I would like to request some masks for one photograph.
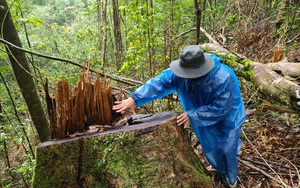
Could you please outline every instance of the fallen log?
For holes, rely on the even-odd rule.
[[[286,62],[284,63],[279,62],[275,63],[269,63],[265,65],[274,71],[279,73],[280,74],[281,74],[287,79],[291,81],[296,82],[299,86],[300,82],[300,63],[292,63]]]
[[[206,170],[191,145],[186,130],[182,127],[176,125],[176,119],[177,113],[166,112],[149,116],[135,116],[130,122],[134,125],[124,126],[115,126],[117,128],[99,133],[99,132],[81,136],[82,137],[68,138],[44,142],[39,144],[36,150],[36,164],[34,172],[33,185],[34,188],[61,187],[124,187],[187,187],[208,188],[213,186]]]
[[[207,43],[200,45],[204,51],[216,54],[216,55],[220,56],[224,59],[224,63],[228,64],[232,68],[234,69],[239,76],[243,76],[245,77],[257,85],[260,91],[267,96],[281,104],[290,108],[294,110],[298,113],[300,112],[300,86],[293,82],[278,74],[263,64],[258,62],[252,62],[248,65],[243,64],[239,63],[239,57],[231,53],[227,50],[221,46],[217,44]],[[251,71],[251,75],[248,76],[249,71]],[[247,63],[250,61],[248,59]]]

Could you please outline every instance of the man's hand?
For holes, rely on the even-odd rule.
[[[177,117],[177,124],[180,125],[184,124],[184,128],[187,128],[189,123],[189,119],[186,112],[183,113]]]
[[[126,109],[130,109],[133,113],[134,114],[135,114],[134,107],[134,99],[131,97],[128,98],[128,99],[121,101],[117,101],[115,102],[116,106],[115,104],[112,109],[116,111],[118,113],[125,111]]]

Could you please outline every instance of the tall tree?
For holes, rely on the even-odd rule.
[[[113,21],[114,25],[113,32],[114,30],[115,48],[115,56],[116,66],[118,70],[120,67],[120,63],[122,60],[122,40],[121,31],[120,20],[120,16],[119,9],[118,0],[112,0],[113,16]]]
[[[100,6],[99,11],[98,22],[100,27],[100,31],[102,31],[102,41],[100,41],[101,51],[101,55],[102,65],[100,66],[104,67],[106,64],[106,55],[107,37],[107,0],[98,0],[98,2]]]
[[[37,92],[27,60],[24,52],[18,50],[10,46],[5,46],[7,53],[9,58],[17,81],[28,108],[30,114],[33,122],[37,130],[41,142],[47,141],[50,136],[50,127]],[[17,46],[22,47],[22,45],[17,32],[11,16],[9,8],[7,4],[6,0],[0,0],[0,21],[1,37]]]
[[[198,0],[194,0],[195,6],[195,13],[196,17],[195,15],[196,19],[195,18],[196,22],[196,44],[198,45],[200,42],[200,32],[201,16],[201,11],[199,7],[199,3]]]
[[[147,31],[148,43],[147,47],[148,49],[148,55],[149,63],[150,75],[152,78],[154,72],[152,64],[153,58],[153,47],[152,47],[154,42],[153,39],[153,29],[154,31],[153,24],[153,20],[154,22],[153,15],[153,1],[151,0],[146,0],[147,13],[148,25]]]

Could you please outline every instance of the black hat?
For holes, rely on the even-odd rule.
[[[179,59],[174,61],[170,63],[170,68],[173,73],[179,77],[186,78],[197,78],[205,75],[210,72],[213,68],[215,64],[214,60],[207,54],[203,52],[199,45],[190,45],[183,49],[180,53],[180,57]]]

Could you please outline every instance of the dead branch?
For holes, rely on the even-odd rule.
[[[174,39],[176,39],[189,33],[196,30],[196,28],[192,28],[184,32],[177,35]]]
[[[18,50],[34,55],[48,59],[56,60],[57,61],[64,62],[77,66],[77,67],[85,69],[84,65],[82,65],[78,63],[71,60],[57,57],[47,55],[37,52],[25,49],[21,47],[15,45],[1,38],[0,37],[0,42],[6,45],[8,45]],[[110,75],[99,72],[92,69],[89,70],[94,73],[99,73],[102,77],[106,77],[119,82],[133,86],[138,86],[143,84],[143,82],[126,78],[121,77],[114,75]]]
[[[244,158],[242,159],[240,159],[257,165],[259,165],[264,166],[268,168],[270,166],[275,169],[279,170],[279,169],[283,170],[284,169],[290,170],[292,173],[296,174],[297,172],[291,167],[284,165],[281,164],[273,161],[269,161],[268,164],[269,162],[269,166],[267,165],[263,162],[258,161],[251,158],[252,159]],[[285,174],[287,174],[286,172]]]
[[[229,52],[233,54],[237,57],[241,59],[248,59],[248,58],[240,54],[239,54],[228,48],[227,47],[226,45],[221,42],[220,42],[212,37],[208,32],[201,27],[200,29],[211,42],[213,44],[219,45],[221,46]]]
[[[288,44],[292,42],[297,38],[300,36],[300,33],[298,34],[291,39],[287,41],[287,45]]]
[[[201,27],[200,28],[201,32],[203,32],[208,39],[214,44],[219,44],[220,46],[220,43],[215,40],[209,33],[208,35],[208,32]]]
[[[275,178],[266,172],[261,169],[256,167],[241,159],[238,160],[244,165],[250,168],[259,172],[265,176],[276,182],[281,185],[282,185],[286,188],[291,188],[291,187],[287,185],[282,181]]]
[[[260,172],[264,175],[268,177],[271,177],[271,179],[277,182],[278,180],[280,183],[280,184],[285,186],[285,188],[291,188],[289,187],[290,186],[286,187],[285,184],[278,174],[269,164],[262,156],[255,146],[252,143],[248,138],[244,131],[242,129],[242,132],[245,138],[249,144],[253,147],[256,152],[261,158],[265,163],[268,168],[275,173],[278,178],[279,179],[276,179],[271,176],[265,172],[258,168],[254,167],[253,169],[254,169]],[[244,165],[251,165],[246,162],[240,159],[239,160],[239,161],[244,162]],[[253,167],[251,166],[253,165],[249,166],[247,167]]]
[[[200,31],[204,33],[204,35],[208,38],[211,43],[220,45],[220,43],[216,40],[209,34],[208,33],[208,32],[201,27],[200,26]],[[196,26],[195,28],[192,28],[182,33],[181,33],[174,38],[175,39],[176,39],[189,33],[193,31],[197,30]]]
[[[282,106],[271,104],[263,104],[257,107],[263,110],[268,110],[268,109],[270,110],[279,112],[284,113],[292,114],[296,114],[299,113],[294,110],[290,108],[284,107],[286,106]]]

